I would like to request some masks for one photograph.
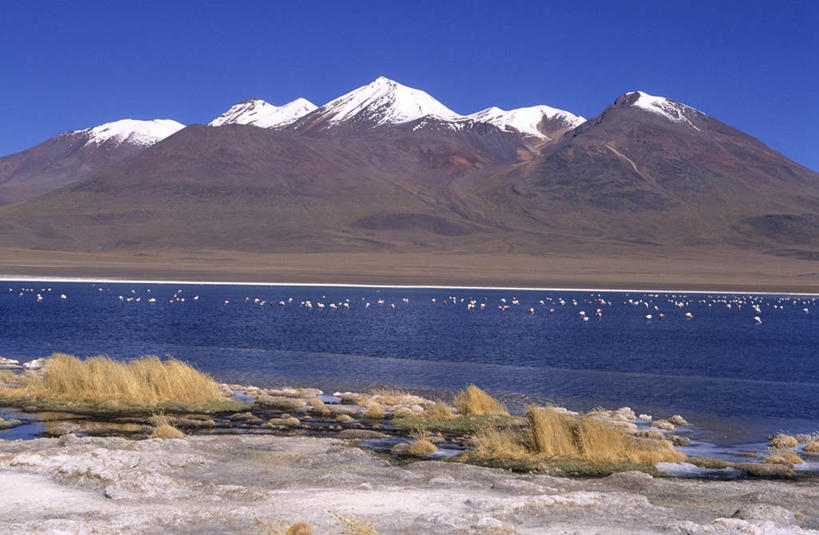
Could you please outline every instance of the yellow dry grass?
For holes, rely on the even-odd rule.
[[[125,405],[145,407],[153,407],[165,403],[198,404],[225,400],[216,382],[210,377],[177,360],[161,361],[157,356],[149,356],[127,362],[118,362],[102,355],[84,360],[65,354],[54,354],[48,361],[43,373],[34,375],[21,388],[7,389],[0,393],[22,398],[68,401],[105,402],[115,405]]]
[[[591,417],[567,415],[548,408],[529,406],[525,415],[527,424],[525,430],[503,429],[484,429],[474,437],[474,454],[481,458],[531,463],[539,460],[560,459],[571,459],[580,460],[591,465],[610,465],[622,463],[653,464],[660,462],[678,462],[686,459],[683,454],[674,450],[668,441],[641,440],[627,434],[623,429]]]
[[[373,398],[377,398],[376,401],[382,404],[392,406],[411,403],[416,399],[413,395],[400,390],[390,389],[374,389],[370,391]]]
[[[455,417],[454,413],[452,411],[449,406],[442,402],[436,402],[435,405],[430,407],[425,410],[424,415],[428,418],[436,420],[447,419],[451,419]]]
[[[508,411],[504,405],[476,386],[470,384],[467,388],[459,392],[454,398],[453,403],[459,414],[465,416],[492,415],[508,415]]]
[[[162,414],[155,414],[150,417],[150,422],[155,428],[150,438],[166,439],[181,438],[185,435],[179,430],[171,425],[166,415]]]
[[[409,447],[407,451],[410,455],[419,456],[425,456],[430,455],[436,452],[437,448],[429,439],[429,433],[425,431],[419,431],[412,434],[411,435],[415,440]]]
[[[531,406],[526,410],[527,427],[532,450],[538,454],[548,457],[560,457],[581,459],[591,464],[610,464],[622,462],[640,463],[675,462],[683,460],[686,456],[673,450],[673,446],[666,440],[639,440],[629,435],[621,429],[609,423],[587,416],[574,416],[561,413],[552,409]]]
[[[804,462],[799,456],[792,452],[778,452],[780,453],[775,453],[767,457],[763,460],[763,463],[771,464],[775,464],[798,465]]]
[[[7,385],[17,386],[21,386],[27,382],[28,378],[28,374],[18,374],[10,370],[0,370],[0,383],[3,383]]]
[[[386,413],[380,406],[375,404],[371,404],[368,409],[364,415],[364,418],[370,420],[380,420],[386,418]]]

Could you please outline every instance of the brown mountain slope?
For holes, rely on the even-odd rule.
[[[454,243],[479,233],[483,225],[458,212],[445,193],[449,183],[455,178],[501,162],[512,162],[522,147],[519,137],[486,125],[458,132],[430,129],[418,134],[408,125],[401,127],[300,136],[248,126],[209,127],[192,126],[136,156],[86,180],[24,204],[0,208],[0,245],[88,251],[128,248],[211,248],[270,251],[295,251],[365,249]]]
[[[481,209],[505,212],[504,225],[538,235],[575,236],[574,250],[582,250],[599,243],[623,244],[649,248],[710,245],[754,248],[780,254],[811,255],[819,249],[819,174],[792,162],[755,139],[685,105],[669,101],[660,102],[674,115],[668,116],[634,105],[640,94],[634,93],[622,96],[603,113],[571,131],[532,162],[521,164],[487,179],[480,186]]]
[[[273,273],[264,262],[282,262],[291,272],[326,273],[317,279],[328,280],[347,269],[381,278],[398,269],[390,258],[412,258],[431,269],[428,275],[410,279],[432,282],[433,276],[470,280],[567,281],[577,277],[606,284],[619,279],[606,271],[621,265],[623,286],[651,278],[672,286],[675,280],[699,284],[702,273],[719,274],[713,281],[731,281],[739,269],[746,270],[742,280],[767,284],[776,272],[799,288],[812,287],[819,278],[819,175],[791,161],[748,136],[683,104],[637,92],[623,95],[600,115],[572,130],[537,154],[518,137],[485,123],[452,123],[426,117],[405,124],[377,126],[356,121],[326,129],[267,130],[249,126],[189,127],[133,157],[77,183],[22,204],[0,207],[0,247],[113,254],[119,258],[147,254],[180,262],[213,250],[226,261],[213,270],[240,270],[252,253],[273,257],[255,257],[254,273]],[[455,270],[459,255],[468,263]],[[646,266],[660,266],[667,277]]]

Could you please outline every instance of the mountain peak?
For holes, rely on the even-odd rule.
[[[150,146],[181,130],[185,125],[173,120],[165,119],[143,120],[123,119],[116,121],[102,124],[91,128],[70,132],[70,134],[82,135],[87,137],[87,143],[93,143],[102,144],[108,142],[112,142],[116,144],[125,143],[135,145]]]
[[[468,116],[469,119],[492,124],[505,131],[515,131],[523,135],[547,140],[551,139],[549,132],[574,128],[584,122],[585,118],[573,114],[569,112],[544,105],[537,105],[507,111],[497,107],[490,107]],[[553,123],[548,130],[542,128],[547,121]]]
[[[276,128],[285,126],[314,110],[316,106],[304,98],[299,98],[281,106],[276,106],[257,98],[251,98],[238,103],[210,122],[209,126],[215,127],[233,124],[251,125],[263,128]]]
[[[430,115],[447,120],[457,120],[460,116],[423,91],[405,86],[393,80],[380,76],[370,83],[333,100],[318,109],[317,114],[319,118],[325,119],[331,124],[352,121],[366,121],[377,125],[406,123]]]
[[[682,123],[686,123],[699,130],[690,120],[698,114],[705,115],[703,113],[689,106],[666,97],[651,95],[642,91],[633,91],[625,94],[620,97],[615,101],[615,105],[626,105],[638,108],[661,116],[673,122]]]

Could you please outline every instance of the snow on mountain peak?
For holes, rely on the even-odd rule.
[[[233,106],[224,113],[209,123],[209,126],[220,126],[232,124],[252,125],[263,128],[274,128],[286,126],[318,107],[302,97],[281,106],[275,106],[263,100],[254,98],[243,101]]]
[[[468,119],[492,124],[505,131],[516,131],[521,134],[546,140],[551,139],[539,129],[539,125],[545,121],[555,121],[564,128],[574,128],[584,122],[585,118],[573,114],[569,112],[544,105],[540,105],[505,111],[496,107],[491,107],[467,116]]]
[[[702,114],[699,110],[665,97],[650,95],[642,91],[633,91],[626,94],[632,106],[660,115],[671,121],[681,123],[686,123],[699,130],[690,120],[689,115],[696,114]]]
[[[458,120],[460,116],[423,91],[405,86],[382,76],[367,85],[354,90],[331,101],[318,109],[317,116],[326,118],[330,124],[335,124],[353,119],[371,121],[378,125],[406,123],[430,115],[446,120]]]
[[[150,146],[181,130],[185,125],[173,120],[159,119],[145,121],[141,120],[124,119],[81,130],[75,131],[70,133],[83,135],[87,137],[87,143],[92,143],[102,144],[110,141],[117,144],[126,143],[135,145]]]

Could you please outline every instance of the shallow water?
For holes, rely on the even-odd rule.
[[[598,292],[402,289],[204,285],[119,284],[6,282],[0,293],[0,355],[25,361],[59,351],[85,356],[104,353],[118,359],[148,354],[170,355],[190,362],[221,380],[268,386],[288,384],[316,385],[327,390],[384,386],[409,388],[440,397],[473,382],[501,396],[515,410],[530,402],[555,402],[576,409],[629,405],[636,411],[663,417],[678,412],[694,423],[697,437],[722,446],[761,441],[773,431],[808,432],[819,431],[819,308],[814,297]],[[468,310],[469,299],[475,299],[474,310]],[[299,304],[310,299],[312,310]]]

